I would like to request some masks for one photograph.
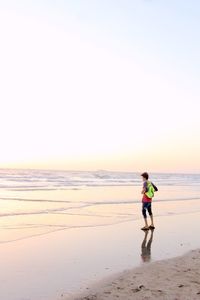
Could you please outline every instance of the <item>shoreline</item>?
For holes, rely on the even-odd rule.
[[[195,224],[199,221],[200,213],[192,214],[161,217],[156,217],[156,228],[153,232],[153,237],[148,250],[147,246],[151,238],[150,229],[145,242],[145,232],[140,230],[140,226],[141,220],[118,226],[115,230],[120,238],[121,233],[125,239],[120,241],[121,249],[116,245],[112,244],[113,256],[117,255],[119,251],[125,252],[128,257],[131,251],[127,251],[131,244],[133,264],[119,270],[110,269],[110,272],[92,280],[87,280],[86,285],[74,290],[63,294],[61,298],[55,298],[61,300],[113,300],[118,299],[127,300],[156,299],[177,300],[200,299],[200,282],[195,282],[198,277],[200,278],[200,246],[198,238],[198,229]],[[191,277],[193,282],[187,282],[187,278]],[[195,290],[197,294],[191,294],[191,289]],[[171,283],[176,284],[171,291]],[[166,282],[169,283],[169,289],[166,289]],[[198,255],[194,260],[191,255]],[[196,262],[198,262],[198,267],[196,270]],[[118,260],[119,266],[122,260]],[[120,254],[117,258],[122,259]],[[143,253],[143,246],[146,248]],[[148,275],[151,280],[149,283]],[[147,270],[148,276],[145,275]],[[156,274],[159,273],[159,278]]]
[[[191,299],[195,300],[200,298],[200,249],[192,250],[181,256],[176,257],[153,262],[128,270],[122,272],[104,279],[86,288],[86,291],[62,298],[65,300],[112,300],[116,299],[125,300],[138,300],[147,299],[151,300],[155,299],[172,300],[186,300]]]

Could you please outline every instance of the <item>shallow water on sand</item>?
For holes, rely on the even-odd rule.
[[[105,226],[136,220],[141,218],[141,200],[140,187],[120,186],[113,187],[87,187],[77,190],[25,191],[1,190],[0,197],[1,204],[0,221],[0,243],[7,243],[22,239],[32,238],[38,235],[42,235],[61,230],[66,230],[74,228],[79,228]],[[153,201],[154,216],[165,216],[173,214],[179,214],[196,212],[200,211],[200,190],[199,186],[161,186]]]

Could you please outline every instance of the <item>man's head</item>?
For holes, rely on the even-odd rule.
[[[143,180],[146,181],[148,180],[149,176],[147,172],[145,172],[141,174]]]

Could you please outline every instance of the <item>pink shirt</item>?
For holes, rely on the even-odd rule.
[[[145,202],[149,202],[147,203],[152,202],[152,198],[146,197],[148,196],[144,194],[142,200],[143,204]]]

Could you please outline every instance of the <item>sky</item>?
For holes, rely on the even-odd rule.
[[[0,168],[26,168],[90,170],[104,169],[126,171],[183,172],[200,172],[200,84],[200,2],[196,0],[187,1],[175,0],[84,0],[33,1],[25,0],[19,1],[0,0],[0,80],[1,84],[0,93],[1,112],[0,119]]]

